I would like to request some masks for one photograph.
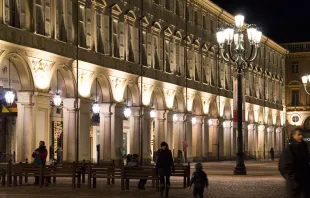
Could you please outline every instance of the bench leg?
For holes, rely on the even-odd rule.
[[[19,185],[22,185],[22,176],[19,176]]]
[[[26,173],[25,179],[25,183],[28,183],[28,177]]]
[[[129,190],[129,179],[126,179],[126,190]]]
[[[83,170],[82,175],[82,183],[85,184],[85,170]]]
[[[56,181],[56,177],[53,177],[53,182],[55,185]]]
[[[185,176],[183,179],[183,188],[187,188],[186,187],[187,178]]]
[[[3,173],[2,176],[2,186],[5,186],[5,184],[6,178],[5,180],[6,176],[5,178],[5,173]]]
[[[107,183],[107,185],[110,185],[111,183],[110,174],[108,174]]]
[[[47,187],[48,187],[49,179],[48,177],[44,177],[44,186]]]
[[[93,178],[93,188],[96,188],[96,178]]]
[[[80,173],[78,174],[78,179],[77,179],[78,181],[77,182],[79,182],[77,183],[77,188],[81,188],[81,174]],[[85,183],[85,177],[84,177],[84,183]],[[86,176],[84,175],[84,176]]]
[[[16,187],[17,185],[17,176],[14,176],[13,179],[13,187]]]
[[[124,190],[124,180],[125,179],[121,178],[121,189]]]

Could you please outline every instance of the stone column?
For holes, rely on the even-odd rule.
[[[18,97],[18,105],[17,103],[18,109],[17,126],[16,130],[17,148],[16,156],[17,158],[17,162],[24,162],[27,158],[30,162],[32,158],[32,156],[31,156],[37,145],[36,142],[36,136],[34,127],[33,110],[33,104],[32,99],[33,96],[31,92],[19,92],[17,93]]]
[[[254,124],[254,150],[255,158],[258,158],[258,138],[259,140],[258,131],[258,124]]]
[[[193,160],[192,149],[193,151],[192,138],[192,115],[188,114],[187,113],[185,120],[185,133],[184,131],[185,135],[185,139],[187,142],[187,146],[188,144],[186,155],[187,161],[192,162]]]
[[[219,151],[219,140],[218,131],[219,133],[218,127],[219,123],[218,119],[209,119],[209,152],[211,152],[212,159],[218,159],[219,155],[217,154],[219,154],[218,149]]]
[[[120,163],[122,161],[122,157],[120,151],[120,150],[123,146],[123,114],[124,106],[120,104],[113,104],[111,107],[111,114],[112,112],[111,119],[111,158],[113,161],[114,159],[116,163]]]
[[[122,161],[122,157],[120,151],[120,150],[123,146],[123,114],[124,106],[120,104],[117,104],[114,103],[110,104],[102,104],[101,107],[101,115],[103,112],[104,116],[104,119],[100,118],[100,154],[103,155],[99,158],[102,160],[107,161],[111,160],[115,160],[115,163],[119,163]],[[102,120],[104,125],[102,128]],[[107,136],[102,136],[102,134],[106,135]]]
[[[224,123],[223,125],[224,121],[225,120],[220,119],[222,120],[219,120],[219,124],[217,125],[218,135],[218,139],[219,153],[219,157],[221,160],[224,156]]]
[[[258,128],[258,154],[257,154],[259,159],[264,159],[265,142],[265,126],[263,125],[259,125]]]
[[[132,107],[131,110],[132,110],[132,114],[130,118],[129,117],[130,121],[130,153],[133,154],[140,154],[140,108],[138,107]]]
[[[71,162],[76,160],[76,118],[75,103],[75,99],[73,98],[67,98],[63,100],[63,160]]]
[[[174,125],[173,120],[173,115],[174,113],[170,111],[168,112],[167,113],[167,131],[166,129],[165,134],[166,140],[171,150],[175,149],[174,148],[173,141],[173,129]]]
[[[33,108],[34,112],[33,116],[35,135],[36,137],[34,146],[37,147],[40,141],[44,141],[47,149],[49,150],[50,145],[54,146],[52,142],[51,125],[50,114],[51,116],[51,107],[50,103],[51,99],[51,95],[46,93],[40,93],[36,92],[33,97],[33,101],[34,105]],[[49,159],[49,153],[47,159]]]
[[[91,109],[92,101],[87,99],[80,99],[79,102],[79,159],[80,161],[85,160],[87,161],[91,159],[90,152],[91,154],[90,147],[90,137],[91,117]]]
[[[178,132],[177,130],[178,136],[178,150],[181,150],[183,154],[183,158],[185,157],[184,154],[183,147],[183,143],[185,140],[185,123],[184,118],[185,120],[185,114],[178,114],[178,120],[176,124],[178,127]]]
[[[152,121],[150,115],[151,109],[147,108],[144,108],[143,111],[142,127],[143,141],[143,163],[144,165],[151,164],[151,125]]]
[[[110,111],[111,104],[101,104],[100,107],[100,134],[99,138],[100,150],[100,161],[110,161],[111,159],[111,109]]]
[[[207,160],[210,153],[209,152],[209,120],[205,117],[201,120],[203,120],[202,131],[203,129],[202,134],[202,146],[203,148],[202,147],[203,152],[202,150],[203,161],[206,161]]]
[[[230,159],[232,155],[232,149],[231,132],[231,121],[229,120],[225,120],[227,121],[223,121],[223,155],[226,159]]]
[[[173,149],[174,147],[173,154],[174,158],[177,158],[178,156],[178,150],[181,150],[182,152],[182,138],[183,126],[183,122],[180,122],[181,119],[182,121],[182,115],[180,114],[175,114],[178,116],[178,120],[174,122],[173,123]],[[182,124],[179,124],[180,123]]]
[[[166,129],[166,117],[167,119],[166,111],[162,110],[158,111],[157,112],[157,120],[155,117],[155,146],[156,150],[160,148],[160,146],[161,142],[166,141],[165,133]]]
[[[193,156],[195,161],[202,161],[203,159],[203,147],[202,149],[203,141],[203,116],[196,116],[196,123],[197,124],[193,125],[193,150]]]

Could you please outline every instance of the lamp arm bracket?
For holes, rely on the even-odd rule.
[[[304,84],[304,88],[307,94],[310,95],[310,93],[307,88],[307,86],[308,85]]]

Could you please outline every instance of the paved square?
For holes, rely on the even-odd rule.
[[[248,172],[247,176],[232,176],[234,162],[215,162],[205,163],[204,166],[205,171],[209,174],[210,185],[205,197],[218,198],[278,198],[283,197],[284,181],[277,170],[277,162],[258,162],[248,161],[246,164]],[[155,189],[150,187],[150,183],[147,184],[145,191],[138,190],[136,187],[137,181],[131,181],[130,190],[128,191],[122,191],[120,188],[120,183],[118,180],[115,185],[107,186],[105,180],[98,180],[96,189],[88,189],[86,185],[82,185],[82,188],[73,190],[70,185],[70,179],[61,179],[57,181],[57,183],[40,189],[38,186],[28,185],[14,188],[0,187],[0,197],[16,198],[27,197],[40,197],[44,198],[53,197],[86,197],[124,198],[155,198],[159,197],[159,193]],[[187,197],[192,197],[191,189],[182,189],[182,179],[178,178],[172,178],[172,187],[170,197],[174,198]],[[29,183],[33,183],[32,178]]]

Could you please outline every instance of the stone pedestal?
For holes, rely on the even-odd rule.
[[[193,147],[192,130],[193,126],[192,128],[192,115],[188,114],[186,114],[185,125],[185,140],[186,140],[188,145],[187,150],[187,154],[186,152],[187,157],[187,161],[192,162],[193,160],[193,154],[192,156]]]
[[[143,164],[146,165],[151,164],[151,125],[152,121],[150,115],[151,109],[145,108],[143,109],[142,124],[142,130],[143,138],[142,136],[143,142],[143,146],[142,144],[143,150]]]
[[[132,110],[132,114],[130,118],[130,135],[129,133],[130,141],[130,153],[133,154],[141,154],[140,151],[140,108],[138,107],[132,107],[131,110]]]
[[[203,152],[202,148],[203,140],[203,117],[201,116],[196,116],[196,122],[193,126],[193,135],[192,133],[193,139],[193,156],[195,161],[197,161],[201,162],[203,159]]]

